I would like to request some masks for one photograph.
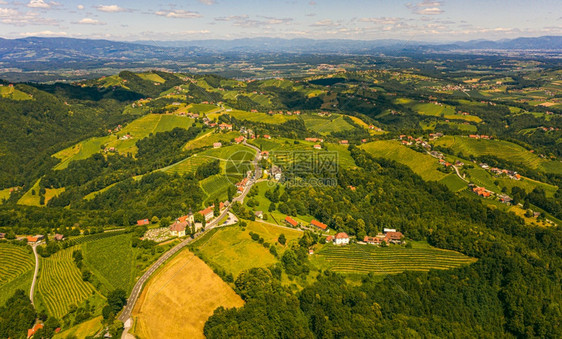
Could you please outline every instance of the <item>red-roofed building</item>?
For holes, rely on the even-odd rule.
[[[384,238],[378,237],[373,237],[365,236],[363,240],[364,242],[369,244],[378,245],[382,244],[383,241],[385,241]]]
[[[33,328],[29,329],[28,330],[27,338],[31,338],[38,330],[43,328],[43,324],[38,324],[40,323],[36,324],[35,325]]]
[[[323,147],[321,145],[317,144],[318,145],[314,145],[313,148],[316,149],[320,149]]]
[[[287,216],[284,220],[285,222],[291,226],[296,227],[298,226],[298,222],[294,220],[294,219],[289,216]]]
[[[245,137],[244,139],[244,136],[240,136],[234,139],[237,144],[238,144],[244,141]]]
[[[141,219],[143,220],[138,220],[137,223],[137,225],[141,226],[144,225],[148,225],[150,223],[148,219]]]
[[[219,126],[220,130],[232,130],[232,126],[231,124],[221,123]]]
[[[271,136],[269,135],[263,135],[263,138],[267,139],[271,139]]]
[[[214,206],[210,206],[199,212],[197,213],[201,214],[203,217],[204,215],[205,220],[207,221],[213,218],[214,216]]]
[[[214,143],[213,144],[213,148],[218,148],[222,147],[222,143],[220,142],[216,142]]]
[[[334,238],[334,237],[330,235],[331,236],[327,236],[326,238],[326,242],[332,242]]]
[[[401,244],[402,242],[403,234],[400,232],[387,232],[385,235],[385,241],[388,243]]]
[[[310,224],[321,229],[324,231],[326,231],[328,230],[328,226],[325,224],[316,220],[312,220]]]
[[[349,244],[349,237],[345,232],[341,232],[336,234],[334,242],[335,245],[345,245]]]
[[[64,240],[64,235],[60,234],[55,234],[54,238],[56,241],[60,241]]]
[[[170,232],[172,236],[183,237],[186,235],[186,229],[189,225],[187,221],[179,222],[181,221],[177,221],[171,225],[170,228]]]
[[[39,239],[37,237],[33,236],[27,236],[27,242],[30,243],[34,243],[38,242]]]
[[[345,145],[349,144],[348,140],[341,140],[339,143],[343,145]]]

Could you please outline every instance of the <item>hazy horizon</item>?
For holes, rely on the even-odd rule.
[[[66,1],[32,0],[21,2],[14,0],[0,0],[0,27],[5,38],[19,38],[32,36],[101,39],[120,41],[154,40],[167,41],[188,41],[218,39],[230,40],[255,37],[294,39],[298,38],[362,40],[368,41],[386,39],[438,42],[465,41],[482,39],[493,40],[510,39],[518,37],[533,37],[562,34],[562,3],[554,0],[528,1],[441,1],[424,0],[420,1],[399,1],[393,2],[357,0],[346,2],[326,0],[276,2],[271,0],[257,1],[194,0],[178,3],[160,4],[144,0],[134,1],[105,2],[96,5],[74,0]]]

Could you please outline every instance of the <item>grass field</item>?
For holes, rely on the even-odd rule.
[[[201,260],[187,250],[183,250],[154,275],[145,286],[132,314],[135,321],[134,334],[140,338],[204,338],[203,332],[204,324],[218,306],[228,308],[244,306],[243,300],[217,275]]]
[[[238,226],[234,226],[221,228],[203,237],[192,245],[200,252],[205,261],[214,267],[219,267],[236,277],[243,271],[255,267],[266,267],[277,262],[277,259],[265,248],[257,242],[252,240],[249,234],[250,231],[257,233],[267,242],[274,244],[279,235],[283,233],[286,236],[288,243],[302,237],[302,232],[295,230],[257,222],[249,222],[244,231]],[[285,249],[279,245],[277,247],[279,254]]]
[[[559,187],[545,183],[528,178],[523,178],[520,180],[513,180],[509,178],[501,177],[495,179],[500,182],[500,186],[507,187],[510,192],[512,187],[517,186],[526,190],[526,192],[532,192],[535,188],[539,188],[544,190],[547,197],[553,197]]]
[[[0,97],[5,98],[13,100],[31,100],[32,96],[26,93],[16,89],[14,87],[4,86],[0,86]]]
[[[119,288],[129,292],[134,282],[135,274],[133,252],[131,245],[131,234],[120,234],[122,235],[113,236],[97,240],[84,243],[82,247],[85,262],[92,272],[109,291]]]
[[[427,271],[431,269],[448,269],[475,262],[477,260],[457,252],[434,248],[425,243],[414,242],[413,248],[409,249],[402,246],[390,246],[386,248],[381,248],[371,245],[364,245],[352,244],[348,246],[336,246],[331,244],[327,244],[316,253],[311,259],[317,266],[329,269],[333,271],[345,273],[360,273],[391,274],[400,273],[407,270],[418,271]]]
[[[194,139],[187,142],[183,149],[186,150],[198,149],[203,147],[212,146],[216,142],[220,142],[224,145],[239,136],[241,134],[237,132],[219,133],[215,133],[212,131],[206,133]]]
[[[457,114],[454,106],[443,104],[444,105],[439,105],[432,103],[416,103],[409,99],[397,99],[397,103],[403,104],[408,106],[421,115],[436,116],[452,120],[463,120],[471,122],[479,123],[482,121],[479,117],[471,115],[465,115]]]
[[[316,115],[312,115],[304,114],[302,118],[307,128],[321,134],[325,135],[329,134],[333,132],[339,132],[348,130],[352,130],[354,127],[343,119],[343,116],[337,114],[333,114],[329,117],[323,117]]]
[[[51,189],[46,189],[45,194],[45,205],[40,205],[40,198],[39,193],[40,185],[39,187],[40,179],[32,187],[32,188],[25,193],[18,201],[18,204],[22,205],[31,206],[45,206],[49,200],[56,196],[65,191],[65,188]],[[34,190],[35,194],[32,193]]]
[[[165,81],[165,79],[164,79],[160,76],[158,74],[149,72],[150,73],[137,73],[138,76],[143,79],[146,80],[158,83],[164,83]]]
[[[80,338],[84,338],[95,335],[97,333],[103,328],[102,323],[103,318],[100,316],[95,318],[94,318],[82,323],[72,327],[54,336],[53,339],[73,338],[71,337]]]
[[[377,157],[382,157],[394,160],[411,168],[417,174],[421,176],[424,180],[441,182],[449,187],[451,190],[456,191],[461,187],[467,186],[464,182],[453,174],[444,173],[437,170],[440,165],[436,159],[427,154],[420,153],[403,146],[398,141],[376,141],[360,146],[369,153]]]
[[[8,298],[12,296],[15,291],[20,288],[27,292],[28,294],[31,283],[35,262],[33,254],[30,251],[29,247],[18,246],[5,243],[0,243],[0,305],[3,305]]]
[[[265,113],[254,113],[245,111],[237,110],[233,110],[227,113],[229,115],[239,120],[245,120],[249,121],[265,123],[270,124],[282,124],[288,121],[297,119],[297,117],[295,116],[282,115],[278,114],[274,115],[269,115]]]
[[[435,145],[451,148],[455,153],[462,152],[465,156],[472,155],[476,156],[491,155],[509,161],[524,164],[529,167],[547,172],[562,174],[562,163],[539,158],[537,155],[516,144],[501,140],[483,140],[471,139],[466,137],[450,136],[446,136],[435,141]]]
[[[168,131],[178,127],[187,129],[193,124],[194,120],[189,118],[168,114],[148,114],[133,121],[116,134],[100,137],[96,137],[85,140],[75,145],[54,154],[54,157],[62,160],[54,169],[63,169],[67,167],[69,162],[88,158],[94,154],[100,152],[102,147],[114,147],[120,153],[124,154],[129,153],[136,154],[137,150],[136,143],[139,140],[147,137],[152,133]],[[117,138],[129,134],[133,137],[127,140],[121,140]]]
[[[6,188],[8,189],[4,189],[0,190],[0,204],[2,204],[2,200],[7,199],[5,200],[9,199],[11,192],[10,193],[10,188]]]
[[[76,266],[72,257],[72,252],[81,247],[76,246],[63,250],[59,251],[50,257],[41,259],[41,267],[37,287],[37,298],[42,306],[44,306],[48,314],[56,317],[60,319],[67,313],[71,304],[78,305],[96,293],[94,287],[89,283],[82,280],[80,271]]]

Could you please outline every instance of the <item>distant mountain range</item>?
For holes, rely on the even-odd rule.
[[[562,36],[545,36],[534,38],[522,38],[496,41],[480,40],[448,43],[396,40],[323,40],[301,39],[255,38],[228,40],[168,41],[139,41],[129,42],[65,38],[30,37],[19,39],[0,39],[0,73],[2,77],[24,81],[28,80],[47,81],[51,79],[49,74],[64,74],[68,77],[80,78],[82,73],[95,70],[99,74],[108,74],[108,70],[160,68],[175,71],[183,70],[203,64],[225,64],[253,59],[255,65],[264,60],[281,60],[292,63],[293,54],[306,58],[313,54],[319,62],[330,62],[336,54],[341,57],[360,56],[387,56],[434,57],[439,54],[464,53],[499,55],[516,52],[518,56],[527,55],[534,57],[541,55],[554,59],[562,56]],[[45,73],[40,77],[19,77],[18,74],[36,74]]]

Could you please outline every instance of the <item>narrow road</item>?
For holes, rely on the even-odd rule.
[[[132,325],[132,320],[131,315],[137,301],[144,285],[154,272],[171,257],[186,246],[196,239],[205,234],[214,228],[229,225],[219,225],[219,221],[227,215],[232,205],[232,203],[222,211],[222,213],[211,222],[205,226],[205,230],[194,234],[193,238],[187,238],[177,245],[165,253],[155,262],[149,268],[136,282],[124,308],[119,318],[119,320],[125,323],[125,330],[123,331],[122,338],[129,338],[134,337],[128,332]],[[252,162],[254,166],[254,176],[249,180],[247,185],[243,192],[238,196],[234,198],[232,202],[238,201],[242,203],[254,183],[258,182],[261,177],[261,169],[257,164],[258,158],[260,154],[260,149],[243,141],[245,145],[255,150],[256,150],[256,156]]]
[[[33,306],[34,304],[34,292],[37,279],[38,272],[39,266],[39,258],[36,249],[37,244],[33,244],[32,247],[35,258],[35,268],[31,286],[30,291],[30,299]]]
[[[459,171],[457,167],[453,165],[452,167],[453,167],[458,177],[462,180],[468,183],[469,181],[464,178],[461,176]]]

